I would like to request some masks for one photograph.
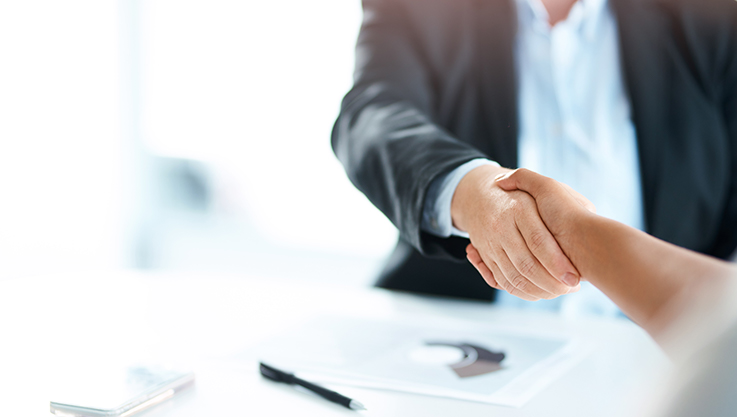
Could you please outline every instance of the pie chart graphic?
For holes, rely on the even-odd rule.
[[[461,343],[439,342],[434,341],[432,342],[425,342],[427,346],[451,347],[461,350],[462,354],[462,359],[449,365],[454,372],[461,378],[465,378],[492,373],[503,369],[501,363],[505,358],[505,353],[501,352],[495,352],[482,347],[467,343]]]

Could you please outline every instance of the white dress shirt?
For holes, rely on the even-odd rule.
[[[518,145],[519,165],[567,184],[593,202],[600,214],[639,229],[643,228],[644,223],[637,141],[621,69],[616,19],[606,0],[580,0],[574,4],[567,18],[551,28],[547,11],[540,0],[516,0],[519,23],[515,51],[517,67],[519,103],[519,132]],[[448,174],[435,180],[429,188],[423,214],[422,229],[437,236],[468,235],[452,227],[450,204],[456,187],[465,174],[482,164],[496,164],[490,160],[478,159],[465,164]],[[579,294],[533,304],[538,308],[559,309],[571,313],[617,314],[618,310],[605,296],[586,283]],[[500,291],[497,301],[505,305],[526,306],[530,303]]]

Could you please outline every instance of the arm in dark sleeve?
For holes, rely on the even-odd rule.
[[[727,64],[718,66],[724,69],[722,73],[724,78],[721,87],[724,119],[729,137],[729,146],[731,162],[730,173],[730,188],[726,208],[723,214],[723,220],[713,255],[726,260],[730,255],[734,255],[737,248],[737,4],[731,1],[723,11],[730,16],[728,20],[732,23],[722,26],[720,49],[720,60]]]
[[[414,37],[401,0],[364,0],[364,18],[357,42],[354,85],[343,101],[340,114],[333,129],[332,144],[335,154],[344,166],[351,181],[379,209],[390,219],[399,230],[402,238],[426,255],[444,257],[464,258],[466,240],[458,237],[445,238],[435,237],[421,231],[422,212],[426,192],[433,179],[473,159],[486,157],[481,152],[457,139],[433,122],[434,94],[432,70],[424,58],[422,47]]]

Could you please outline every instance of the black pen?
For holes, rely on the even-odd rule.
[[[296,377],[294,375],[277,369],[260,362],[260,372],[262,376],[271,380],[292,385],[299,385],[332,402],[342,405],[347,408],[354,410],[366,410],[365,406],[359,402],[351,399],[340,394]]]

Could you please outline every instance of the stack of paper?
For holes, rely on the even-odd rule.
[[[258,359],[284,369],[295,371],[298,375],[310,380],[401,391],[519,407],[581,360],[588,350],[583,342],[540,335],[534,335],[488,326],[471,326],[466,323],[434,323],[407,321],[382,321],[354,318],[323,317],[258,346],[252,354]]]

